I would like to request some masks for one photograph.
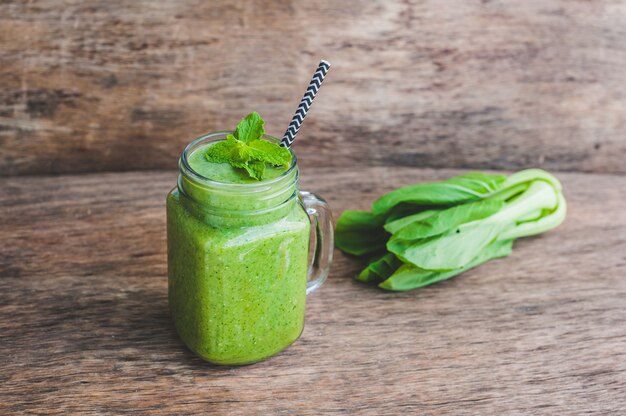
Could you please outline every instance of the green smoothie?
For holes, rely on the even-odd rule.
[[[190,349],[206,360],[218,364],[248,364],[264,359],[280,351],[297,339],[303,330],[308,264],[310,222],[297,197],[297,167],[282,168],[268,167],[262,180],[252,179],[242,170],[225,163],[211,163],[205,157],[206,149],[216,142],[209,140],[192,149],[181,159],[181,173],[178,186],[170,192],[167,198],[169,301],[174,324],[181,338]]]

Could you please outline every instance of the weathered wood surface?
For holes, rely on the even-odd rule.
[[[202,132],[232,128],[244,113],[257,109],[268,121],[268,132],[279,136],[284,130],[319,58],[325,57],[335,64],[299,137],[297,147],[310,155],[303,163],[309,166],[343,166],[363,163],[422,167],[515,168],[534,166],[563,170],[626,173],[626,6],[622,0],[571,1],[567,0],[488,1],[472,2],[459,0],[415,1],[322,0],[312,1],[211,1],[167,0],[159,2],[104,0],[86,2],[78,0],[9,1],[0,4],[0,175],[173,168],[184,144]]]
[[[241,368],[221,368],[208,365],[189,352],[176,337],[167,309],[164,197],[176,179],[174,171],[76,176],[0,178],[0,414],[48,413],[55,414],[191,414],[246,415],[355,413],[369,415],[408,414],[620,414],[626,409],[626,219],[624,208],[626,177],[605,175],[561,174],[570,208],[567,220],[561,227],[540,237],[518,241],[512,257],[494,261],[450,281],[409,293],[388,293],[352,281],[358,262],[337,252],[335,265],[325,286],[309,300],[304,336],[285,352],[265,362]],[[350,170],[312,168],[303,170],[304,187],[325,195],[337,214],[345,208],[366,208],[371,198],[393,187],[415,181],[446,177],[459,171],[373,168]]]

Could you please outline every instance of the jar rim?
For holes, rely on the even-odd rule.
[[[235,183],[216,180],[207,177],[194,170],[189,163],[188,157],[199,145],[217,141],[229,134],[233,134],[233,131],[218,131],[201,135],[189,143],[183,151],[179,160],[179,170],[186,175],[203,184],[212,187],[222,188],[226,187],[231,188],[237,188],[248,191],[258,187],[264,188],[275,184],[283,180],[293,172],[297,165],[297,158],[293,150],[289,149],[292,155],[292,159],[289,168],[276,177],[268,180],[248,183]],[[280,143],[280,140],[264,133],[263,138],[275,143]]]

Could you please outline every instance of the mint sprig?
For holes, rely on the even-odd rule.
[[[217,143],[209,147],[205,155],[207,160],[214,163],[227,163],[236,168],[244,169],[250,177],[259,180],[263,179],[267,164],[288,167],[292,159],[292,155],[289,150],[275,143],[262,139],[264,132],[264,121],[256,111],[248,115],[239,122],[233,134],[227,135],[226,140]]]

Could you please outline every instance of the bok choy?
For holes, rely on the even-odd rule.
[[[336,227],[336,246],[346,253],[369,258],[369,264],[355,279],[389,290],[402,291],[414,289],[453,277],[486,261],[511,254],[513,241],[518,238],[542,233],[559,225],[565,219],[566,205],[559,181],[549,173],[539,169],[529,169],[508,176],[478,172],[455,177],[443,181],[418,184],[397,189],[381,197],[373,203],[371,212],[361,211],[345,211],[338,220]]]

